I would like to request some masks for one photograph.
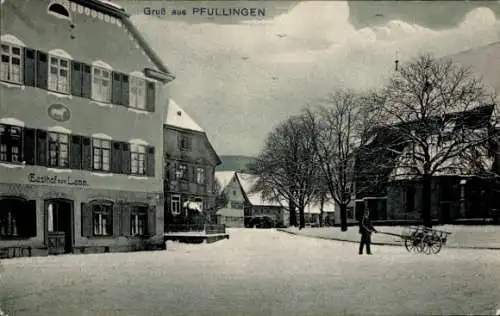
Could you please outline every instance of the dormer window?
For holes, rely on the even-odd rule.
[[[49,5],[48,10],[49,13],[59,18],[66,19],[70,20],[70,15],[68,10],[62,5],[57,3],[52,3],[54,4]]]

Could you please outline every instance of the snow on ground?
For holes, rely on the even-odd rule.
[[[408,253],[403,247],[373,246],[374,256],[358,256],[356,244],[301,237],[271,230],[249,229],[230,229],[231,239],[211,244],[182,244],[169,242],[167,251],[56,256],[37,258],[22,258],[3,261],[4,272],[0,281],[0,309],[12,316],[31,315],[208,315],[329,315],[350,314],[377,315],[446,314],[494,314],[500,306],[500,255],[495,251],[444,249],[440,254],[428,256]]]

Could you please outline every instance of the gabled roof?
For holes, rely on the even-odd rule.
[[[235,174],[235,171],[217,171],[219,172],[215,172],[215,177],[218,182],[219,182],[220,186],[220,190],[219,194],[222,193],[222,192],[233,178]]]
[[[85,7],[88,7],[100,12],[108,14],[120,19],[125,27],[126,27],[137,41],[144,51],[153,62],[162,74],[162,79],[157,78],[165,82],[174,80],[175,76],[167,67],[160,58],[154,51],[130,20],[130,16],[124,9],[110,1],[96,0],[70,0]]]
[[[262,192],[253,192],[254,187],[257,183],[260,178],[256,175],[244,173],[236,172],[236,176],[240,184],[240,186],[248,201],[248,202],[254,206],[281,206],[285,207],[287,205],[286,201],[279,202],[266,199],[262,198]]]
[[[183,129],[195,131],[204,133],[205,131],[185,112],[174,100],[170,99],[167,106],[167,114],[165,123],[166,125]]]

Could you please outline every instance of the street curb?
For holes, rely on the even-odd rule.
[[[297,236],[313,238],[326,240],[330,240],[343,242],[354,243],[359,244],[359,241],[356,241],[345,239],[333,237],[315,236],[308,235],[304,235],[299,233],[289,231],[282,229],[278,229],[276,230],[282,232]],[[447,246],[446,244],[446,248],[457,249],[465,249],[488,250],[500,250],[500,247],[493,247],[471,246]],[[403,243],[399,244],[394,243],[374,242],[370,243],[373,245],[389,246],[398,247],[404,246],[404,244]]]

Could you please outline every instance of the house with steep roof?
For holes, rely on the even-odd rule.
[[[185,225],[189,224],[198,225],[215,221],[215,199],[217,195],[215,183],[215,167],[222,163],[203,128],[198,125],[174,100],[170,99],[167,105],[166,113],[166,119],[164,123],[164,138],[165,154],[164,159],[165,167],[164,182],[165,204],[165,231],[175,230],[176,225]]]
[[[407,159],[414,159],[413,151],[419,151],[418,147],[401,133],[401,128],[410,129],[429,139],[431,157],[438,155],[434,144],[446,144],[448,137],[456,132],[492,134],[491,119],[495,105],[486,105],[464,112],[451,113],[442,118],[435,118],[434,123],[426,123],[423,129],[421,122],[408,122],[405,127],[394,125],[381,127],[374,131],[370,140],[361,147],[356,158],[355,193],[355,217],[359,218],[368,206],[373,220],[390,221],[417,221],[421,220],[423,188],[421,180],[407,169],[412,163]],[[461,219],[484,218],[489,210],[500,209],[500,200],[494,198],[499,188],[494,176],[500,174],[499,166],[494,162],[498,160],[498,154],[493,149],[495,144],[489,141],[493,138],[484,136],[484,142],[438,165],[431,181],[431,215],[434,220],[446,223]],[[443,127],[437,122],[449,122]],[[428,126],[436,126],[437,130],[431,130]],[[440,137],[440,141],[434,141],[434,137]],[[474,156],[469,160],[465,156]]]
[[[132,23],[129,14],[120,7],[108,1],[90,0],[20,1],[0,1],[1,20],[0,37],[1,47],[0,84],[0,249],[5,249],[5,256],[131,251],[155,247],[166,247],[163,238],[164,211],[163,194],[163,144],[164,102],[169,98],[167,86],[175,77]]]

